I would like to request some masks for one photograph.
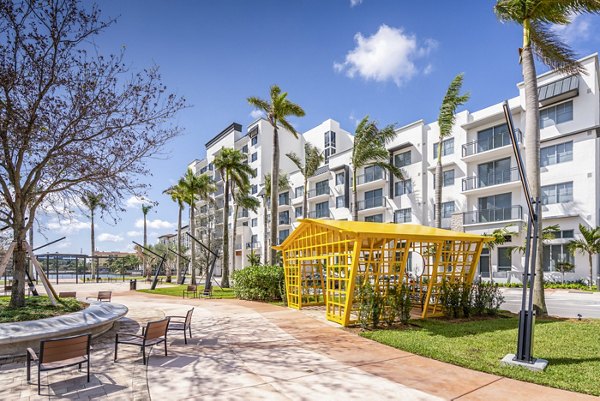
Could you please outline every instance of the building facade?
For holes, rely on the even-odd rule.
[[[405,172],[402,178],[393,177],[387,172],[373,165],[357,170],[357,200],[352,199],[351,162],[353,136],[333,120],[327,120],[296,138],[280,128],[280,168],[289,177],[290,187],[279,193],[278,238],[282,242],[298,224],[304,213],[302,202],[304,190],[302,175],[285,155],[291,151],[302,156],[305,142],[310,142],[324,152],[325,162],[314,176],[308,178],[308,218],[352,220],[354,208],[358,208],[359,220],[392,223],[434,224],[434,176],[437,159],[439,129],[437,122],[427,123],[422,120],[397,128],[397,137],[388,147],[391,161]],[[575,263],[575,271],[566,275],[569,280],[587,278],[589,274],[588,256],[568,253],[565,244],[579,236],[579,223],[594,227],[600,225],[600,107],[598,55],[594,54],[580,60],[587,73],[567,76],[551,71],[538,77],[540,106],[541,150],[540,158],[543,226],[559,225],[559,232],[544,245],[542,260],[548,280],[561,280],[556,267],[562,263]],[[480,259],[479,274],[502,281],[520,280],[524,256],[509,249],[524,244],[524,229],[527,218],[526,201],[522,190],[502,107],[503,101],[484,109],[458,112],[452,135],[442,142],[443,187],[442,198],[442,228],[487,235],[498,228],[505,228],[512,233],[505,244],[493,250],[486,250]],[[232,147],[245,153],[257,176],[251,180],[251,193],[259,198],[262,206],[257,212],[242,210],[229,223],[237,222],[237,236],[229,239],[238,269],[247,264],[247,257],[252,251],[264,258],[267,222],[271,217],[264,201],[264,175],[270,173],[273,129],[265,119],[259,119],[248,126],[244,133],[240,124],[234,123],[206,143],[206,157],[189,164],[196,174],[209,173],[217,185],[213,203],[199,202],[197,206],[197,236],[205,241],[222,241],[222,208],[225,201],[222,180],[212,166],[212,161],[222,147]],[[508,100],[516,128],[524,131],[525,103],[523,83],[518,83],[518,96]],[[598,258],[594,258],[594,271],[599,272]],[[519,147],[524,151],[524,140],[519,140]]]

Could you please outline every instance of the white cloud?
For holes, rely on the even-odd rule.
[[[425,76],[430,75],[433,71],[434,69],[432,64],[430,63],[424,68],[423,73]]]
[[[563,40],[572,45],[576,44],[577,41],[590,39],[591,33],[590,16],[584,15],[572,15],[570,24],[564,25],[556,25],[552,26],[552,30],[562,38]]]
[[[136,237],[144,235],[142,231],[127,231],[126,235],[129,237]]]
[[[254,119],[258,119],[264,116],[264,112],[262,110],[254,109],[249,113],[250,117]]]
[[[357,6],[361,4],[363,0],[350,0],[350,7],[354,7]]]
[[[335,62],[333,66],[336,72],[344,72],[348,77],[352,78],[358,75],[365,79],[380,82],[391,80],[399,86],[413,78],[421,69],[415,64],[418,59],[426,57],[437,45],[436,40],[428,39],[419,44],[415,35],[404,33],[403,28],[395,28],[382,24],[374,35],[365,37],[360,32],[355,35],[356,47],[347,53],[343,63]]]
[[[118,242],[123,241],[124,238],[122,236],[108,233],[101,233],[98,237],[98,241],[103,242]]]
[[[126,202],[127,207],[130,208],[141,208],[142,205],[147,204],[152,204],[153,202],[145,197],[131,196]]]
[[[58,234],[70,234],[78,232],[85,229],[89,229],[91,225],[90,222],[81,221],[75,218],[69,219],[60,219],[54,218],[47,223],[47,228],[51,231]]]
[[[170,229],[175,227],[175,224],[170,222],[159,219],[155,219],[155,220],[148,219],[147,222],[147,228],[154,229]],[[137,228],[143,228],[143,219],[138,219],[135,224],[136,229]]]

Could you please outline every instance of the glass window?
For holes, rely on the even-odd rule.
[[[398,154],[394,156],[394,163],[396,167],[403,167],[411,164],[411,150]]]
[[[200,209],[200,213],[207,213],[208,209],[208,206],[206,205],[202,206]]]
[[[568,251],[568,247],[567,244],[552,244],[550,245],[543,245],[542,265],[544,271],[557,271],[557,265],[560,263],[574,263],[574,257],[572,253]]]
[[[398,181],[394,183],[395,196],[400,196],[404,194],[409,194],[413,192],[412,185],[412,181],[409,179],[406,180]]]
[[[540,166],[544,167],[545,166],[561,163],[573,160],[573,141],[563,143],[559,144],[541,148],[540,151]]]
[[[498,259],[497,260],[498,270],[510,270],[512,267],[512,255],[511,248],[509,247],[498,247],[497,250],[497,255]]]
[[[512,193],[506,193],[484,197],[478,198],[478,212],[477,214],[478,218],[477,222],[481,223],[491,221],[501,221],[513,219],[512,212]]]
[[[255,184],[251,186],[251,194],[256,194],[258,191],[258,186]]]
[[[279,205],[289,205],[289,192],[285,192],[280,194],[279,195]]]
[[[324,181],[317,182],[315,188],[316,186],[316,196],[320,195],[329,194],[329,181],[327,180],[322,180]]]
[[[486,129],[478,132],[477,135],[477,153],[482,152],[504,146],[509,145],[511,142],[510,136],[508,132],[508,128],[506,124],[502,124],[497,126]]]
[[[411,208],[406,208],[404,209],[396,210],[394,213],[394,222],[397,223],[404,223],[411,222],[412,216]]]
[[[341,185],[345,184],[345,173],[343,172],[339,173],[337,173],[335,177],[335,184],[337,185]]]
[[[258,137],[257,135],[251,138],[251,145],[253,146],[257,145],[258,141]]]
[[[571,100],[567,102],[563,103],[540,110],[540,127],[543,128],[551,126],[565,122],[573,120],[573,104]]]
[[[324,150],[325,162],[328,162],[330,156],[336,153],[336,133],[332,131],[329,131],[324,134]]]
[[[382,179],[384,175],[383,170],[381,167],[377,166],[369,166],[364,168],[364,183],[371,182],[377,180]]]
[[[281,225],[285,224],[289,224],[290,220],[289,217],[289,211],[284,211],[279,213],[279,224]]]
[[[257,152],[255,152],[251,154],[251,162],[253,162],[257,160]]]
[[[248,153],[248,146],[247,144],[242,147],[242,152],[244,153]]]
[[[383,221],[383,214],[375,214],[377,215],[366,216],[364,221],[367,222],[377,222],[382,223]]]
[[[253,218],[251,221],[251,227],[256,227],[258,224],[258,220],[257,218]]]
[[[295,218],[301,218],[303,215],[303,207],[301,206],[295,208]]]
[[[286,230],[280,230],[279,233],[279,243],[281,243],[289,236],[290,230],[288,229],[284,229]]]
[[[329,203],[330,202],[326,201],[325,202],[317,203],[315,206],[315,217],[318,218],[329,217]]]
[[[454,169],[451,170],[443,171],[443,187],[454,185],[455,179],[455,174]]]
[[[345,196],[341,195],[343,196],[337,196],[336,199],[336,208],[344,208],[345,206]]]
[[[298,198],[303,196],[304,192],[304,188],[303,186],[300,186],[296,187],[294,191],[295,191],[295,198]]]
[[[450,138],[443,141],[442,142],[442,156],[444,156],[449,155],[454,153],[454,138]],[[438,157],[438,147],[439,141],[438,143],[434,143],[433,148],[433,157],[436,158]]]
[[[449,201],[447,202],[443,202],[441,206],[442,206],[442,212],[441,210],[442,216],[440,217],[445,218],[450,218],[455,211],[455,202],[453,201]]]
[[[366,191],[364,195],[365,203],[364,208],[366,209],[370,208],[383,206],[383,189],[375,189],[377,190]]]
[[[573,182],[568,182],[566,183],[562,183],[549,185],[541,187],[542,197],[542,204],[544,205],[569,202],[573,201]]]

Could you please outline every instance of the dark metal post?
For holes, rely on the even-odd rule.
[[[79,259],[76,255],[75,262],[75,272],[76,284],[78,284],[78,259]]]
[[[165,260],[166,252],[164,255],[160,255],[134,241],[132,241],[135,245],[139,246],[144,250],[152,254],[161,259],[161,261],[159,265],[156,270],[151,286],[151,290],[155,290],[158,281],[158,277],[160,272],[163,267]]]
[[[56,284],[59,284],[59,270],[58,259],[58,255],[54,255],[55,263],[56,280]]]

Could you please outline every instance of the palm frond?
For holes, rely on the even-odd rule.
[[[539,60],[550,67],[564,73],[571,74],[585,71],[584,67],[577,61],[576,53],[555,34],[547,23],[532,21],[530,32],[531,41],[534,53]]]
[[[470,93],[467,93],[460,95],[460,91],[463,83],[463,73],[459,73],[452,81],[448,88],[441,105],[438,121],[440,132],[440,138],[444,138],[450,135],[456,119],[456,109],[460,106],[467,102],[470,97]]]
[[[307,142],[305,145],[305,166],[304,170],[305,174],[305,177],[310,177],[314,175],[323,161],[324,161],[324,156],[322,152],[315,146]]]
[[[268,102],[264,100],[257,97],[248,97],[247,99],[248,103],[256,108],[265,112],[267,114],[270,110],[270,106]]]
[[[401,180],[405,180],[405,175],[403,170],[394,165],[393,163],[380,161],[377,161],[372,163],[372,165],[377,166],[388,171],[395,177]]]
[[[305,174],[304,167],[300,158],[300,157],[293,152],[289,152],[291,153],[287,153],[286,155],[298,168],[303,174]]]
[[[298,138],[298,134],[296,130],[287,120],[288,119],[282,118],[280,117],[278,121],[284,128],[294,135],[295,138]]]

